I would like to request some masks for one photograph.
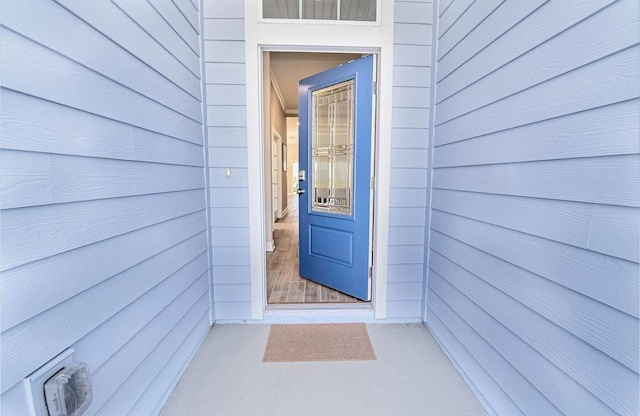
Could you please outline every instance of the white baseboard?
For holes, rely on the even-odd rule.
[[[266,241],[265,245],[265,249],[267,252],[271,252],[275,250],[275,245],[273,240],[268,240],[270,241]]]

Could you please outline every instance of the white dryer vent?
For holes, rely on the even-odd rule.
[[[92,387],[89,369],[86,363],[78,362],[69,367],[65,367],[44,383],[44,389],[47,408],[49,416],[81,416],[89,406],[92,399]]]
[[[73,358],[73,349],[67,349],[25,378],[23,383],[28,401],[28,415],[33,416],[80,416],[87,410],[92,400],[92,386],[89,369],[86,363],[76,362]]]

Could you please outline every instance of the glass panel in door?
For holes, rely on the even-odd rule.
[[[353,200],[354,114],[354,80],[350,80],[322,89],[317,90],[312,93],[312,145],[311,154],[313,174],[311,177],[312,203],[311,211],[352,216],[353,210]]]

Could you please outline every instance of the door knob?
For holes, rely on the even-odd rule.
[[[301,195],[305,193],[305,190],[302,188],[298,188],[297,193],[297,194]]]

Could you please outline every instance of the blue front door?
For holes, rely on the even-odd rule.
[[[371,172],[373,93],[374,55],[369,55],[302,80],[299,84],[299,159],[300,179],[299,184],[300,276],[363,300],[370,300],[371,287],[369,272],[370,258]]]

